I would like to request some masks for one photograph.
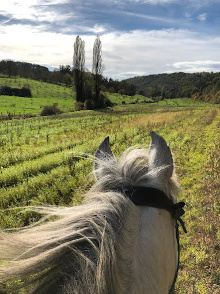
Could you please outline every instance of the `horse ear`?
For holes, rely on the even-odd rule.
[[[158,134],[155,132],[150,132],[151,140],[151,142],[149,152],[149,170],[156,169],[154,168],[159,169],[164,167],[164,169],[162,169],[162,175],[161,175],[164,179],[168,180],[172,177],[174,167],[172,154],[170,149],[163,137]]]
[[[114,156],[111,150],[109,142],[109,137],[106,137],[99,146],[95,154],[94,169],[95,171],[101,167],[101,163],[102,161],[115,160]]]

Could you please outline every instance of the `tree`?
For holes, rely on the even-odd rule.
[[[0,63],[0,72],[1,72],[8,75],[9,79],[12,75],[16,77],[17,71],[16,63],[14,61],[10,60],[2,60]]]
[[[85,42],[81,40],[82,39],[78,36],[77,36],[74,44],[74,48],[73,65],[73,70],[75,83],[76,93],[76,101],[79,102],[84,102],[85,99],[83,93],[83,86],[84,80],[83,82],[84,74],[85,54]]]
[[[94,75],[95,87],[95,100],[97,104],[99,99],[100,93],[100,89],[102,78],[102,74],[105,68],[103,64],[102,63],[102,45],[99,36],[97,36],[94,43],[93,52],[93,64],[92,71]]]

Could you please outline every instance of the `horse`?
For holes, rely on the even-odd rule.
[[[39,294],[160,294],[173,293],[179,265],[179,248],[177,219],[181,221],[184,203],[177,204],[177,198],[181,190],[176,175],[172,153],[164,138],[155,132],[150,132],[151,141],[149,150],[143,148],[131,147],[126,150],[118,160],[112,153],[108,136],[99,146],[94,158],[94,174],[97,181],[86,195],[83,205],[71,207],[57,207],[49,206],[31,207],[32,210],[39,212],[47,218],[57,216],[56,220],[46,221],[39,225],[26,227],[14,232],[0,232],[0,261],[3,262],[0,271],[1,290],[8,292],[26,288],[26,293]]]

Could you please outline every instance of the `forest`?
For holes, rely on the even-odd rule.
[[[220,103],[220,73],[207,73],[209,72],[195,73],[192,74],[180,72],[178,73],[153,75],[137,77],[132,78],[125,80],[129,83],[135,85],[139,94],[149,97],[158,97],[162,100],[164,99],[183,98],[187,97],[195,100],[199,100],[207,102],[216,103]]]

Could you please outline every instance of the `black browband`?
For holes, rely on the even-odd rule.
[[[181,217],[185,212],[183,208],[185,205],[184,201],[174,204],[171,199],[169,199],[165,193],[155,188],[151,187],[127,187],[123,189],[123,193],[136,205],[141,206],[147,206],[162,209],[167,210],[176,221],[176,236],[178,248],[178,262],[173,283],[169,291],[170,294],[173,293],[178,273],[180,261],[180,253],[179,234],[179,230],[178,221],[182,227],[184,232],[187,233],[184,222]]]

